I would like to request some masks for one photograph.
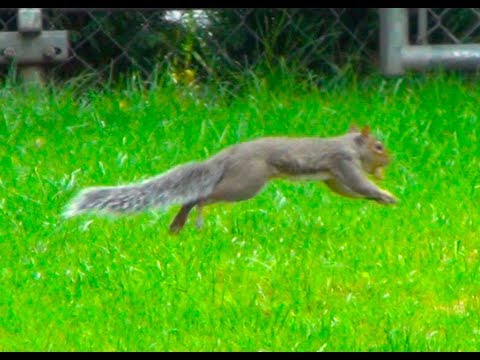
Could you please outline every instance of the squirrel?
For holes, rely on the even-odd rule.
[[[383,168],[391,162],[391,155],[381,142],[371,134],[370,127],[366,126],[361,129],[352,125],[347,133],[340,136],[323,138],[315,137],[264,137],[230,146],[206,160],[189,162],[177,166],[163,173],[140,182],[127,185],[108,187],[93,187],[84,189],[68,204],[63,216],[67,218],[91,211],[107,213],[130,213],[137,212],[150,208],[158,208],[173,204],[181,204],[181,208],[169,226],[170,233],[178,233],[184,226],[191,210],[197,206],[196,228],[201,228],[203,224],[202,210],[204,206],[219,202],[236,202],[253,198],[271,179],[282,178],[323,181],[332,191],[346,197],[370,199],[382,204],[394,204],[398,201],[391,193],[378,187],[364,175],[371,174],[378,179],[383,179]]]

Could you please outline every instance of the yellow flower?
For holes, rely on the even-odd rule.
[[[184,80],[186,84],[188,84],[192,83],[195,79],[195,71],[191,69],[186,69],[183,74],[184,76]]]
[[[119,102],[119,108],[123,110],[125,107],[126,109],[127,104],[126,101],[122,100]]]
[[[171,74],[172,78],[175,83],[180,83],[185,85],[189,85],[193,83],[195,80],[196,71],[191,69],[185,69],[187,70],[182,70],[176,71]]]

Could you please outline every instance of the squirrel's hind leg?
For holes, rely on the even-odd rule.
[[[197,206],[197,215],[195,223],[196,228],[198,229],[202,228],[204,224],[203,209],[203,204],[199,203]]]
[[[172,233],[178,233],[184,226],[191,210],[198,203],[194,202],[193,202],[183,205],[175,217],[170,225],[169,230]]]

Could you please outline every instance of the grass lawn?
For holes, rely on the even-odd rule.
[[[322,87],[307,86],[290,79],[253,79],[233,98],[222,90],[190,91],[162,83],[144,91],[131,84],[122,88],[74,96],[70,88],[25,92],[4,84],[1,91],[0,152],[0,351],[480,351],[480,88],[477,82],[452,74],[433,74],[389,80],[374,76],[366,80]],[[388,208],[369,201],[342,198],[320,183],[273,181],[256,198],[242,203],[214,205],[205,209],[205,227],[199,232],[191,220],[177,237],[168,234],[168,225],[180,206],[123,217],[101,217],[88,215],[66,220],[60,215],[67,202],[84,186],[115,185],[142,180],[184,162],[204,159],[231,144],[267,135],[330,136],[345,133],[350,123],[369,124],[395,156],[381,185],[399,198],[399,204]]]

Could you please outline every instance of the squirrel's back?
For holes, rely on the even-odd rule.
[[[278,175],[294,175],[307,174],[315,172],[322,168],[327,169],[336,155],[356,156],[355,145],[355,134],[349,133],[341,136],[325,138],[313,137],[263,137],[230,146],[222,150],[211,158],[211,162],[224,164],[225,169],[235,166],[240,166],[252,159],[263,159],[269,164],[277,168]]]

